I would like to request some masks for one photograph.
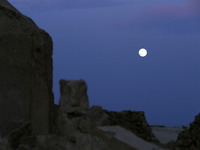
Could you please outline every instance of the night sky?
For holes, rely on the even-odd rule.
[[[200,0],[97,0],[10,0],[11,3],[20,11],[34,20],[39,27],[47,31],[53,39],[54,44],[53,61],[54,68],[53,77],[53,89],[55,97],[55,103],[59,102],[59,79],[83,79],[87,82],[90,105],[100,105],[105,109],[118,111],[125,110],[134,110],[145,111],[147,121],[151,124],[157,124],[169,126],[176,126],[187,125],[194,120],[194,116],[200,112]],[[143,58],[138,55],[138,51],[141,47],[148,50],[148,55]]]

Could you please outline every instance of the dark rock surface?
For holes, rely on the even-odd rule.
[[[13,150],[11,147],[10,142],[9,144],[8,139],[4,138],[1,138],[0,136],[0,150]]]
[[[32,129],[32,134],[44,134],[49,133],[50,129],[50,118],[52,114],[50,114],[50,108],[52,111],[53,105],[52,80],[52,40],[50,36],[44,31],[37,27],[37,25],[29,18],[23,15],[12,6],[8,2],[7,0],[1,0],[0,3],[0,79],[0,127],[0,135],[4,135],[11,130],[13,125],[19,122],[23,123],[29,121],[31,122]]]
[[[84,112],[88,110],[89,110],[89,102],[87,92],[87,85],[85,81],[81,79],[79,80],[65,80],[61,79],[60,82],[60,92],[61,98],[60,96],[59,106],[61,110],[67,112],[65,113],[72,112]]]
[[[108,120],[106,124],[104,125],[118,125],[125,128],[134,133],[138,136],[146,140],[151,142],[155,142],[157,143],[159,142],[156,138],[152,132],[152,130],[148,123],[147,123],[145,115],[143,111],[123,111],[119,112],[111,111],[106,111],[105,109],[105,111],[108,116]]]
[[[120,112],[103,110],[101,106],[92,106],[87,115],[95,124],[95,126],[111,126],[118,125],[130,131],[140,137],[148,141],[152,142],[159,143],[159,142],[156,138],[152,132],[152,130],[148,123],[147,123],[145,115],[143,111],[122,111]]]
[[[190,125],[189,129],[187,129],[181,132],[178,137],[176,142],[173,145],[173,146],[172,150],[200,150],[200,114],[198,114],[195,118],[194,122],[190,123]]]
[[[8,136],[8,139],[10,143],[13,148],[17,148],[20,144],[20,140],[24,137],[27,137],[31,135],[32,131],[32,130],[31,126],[29,122],[25,122],[27,123],[24,123],[21,127],[11,131]]]
[[[83,117],[84,113],[89,110],[89,102],[87,92],[87,84],[82,80],[60,80],[60,93],[61,95],[59,103],[58,114],[57,121],[57,125],[60,135],[66,135],[66,136],[77,130],[79,126],[79,123]]]

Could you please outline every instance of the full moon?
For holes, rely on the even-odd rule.
[[[141,57],[145,57],[147,54],[147,50],[143,48],[138,51],[140,52],[138,52]]]

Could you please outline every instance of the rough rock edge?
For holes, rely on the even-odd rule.
[[[43,30],[38,27],[30,18],[26,16],[21,13],[15,8],[6,0],[1,0],[0,3],[0,10],[4,12],[5,12],[8,17],[14,17],[20,20],[21,20],[21,19],[25,21],[26,25],[30,26],[28,27],[30,28],[37,31],[39,33],[37,34],[42,34],[50,39],[51,43],[53,43],[51,38],[49,34]],[[50,125],[49,132],[52,133],[56,133],[57,131],[56,127],[55,126],[55,122],[53,122],[55,119],[55,115],[54,111],[55,112],[54,108],[55,108],[53,103],[54,98],[53,93],[51,93],[53,94],[48,96],[51,97],[52,101],[50,101],[50,111],[51,109],[49,116]],[[52,87],[52,83],[50,85],[49,83],[52,82],[52,80],[50,82],[48,81],[47,83]],[[52,88],[47,90],[52,91]],[[22,32],[24,32],[23,30]]]
[[[195,115],[195,119],[191,124],[190,122],[190,126],[189,129],[186,129],[180,133],[179,134],[177,140],[171,144],[171,150],[199,150],[200,148],[200,112],[196,117]]]

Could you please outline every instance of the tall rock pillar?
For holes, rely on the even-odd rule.
[[[15,124],[26,122],[30,122],[33,130],[33,134],[44,134],[49,132],[50,110],[53,106],[52,79],[52,40],[50,36],[44,31],[37,27],[37,25],[29,18],[25,16],[18,11],[10,4],[5,0],[0,0],[0,135],[5,134],[10,130],[13,129]]]

